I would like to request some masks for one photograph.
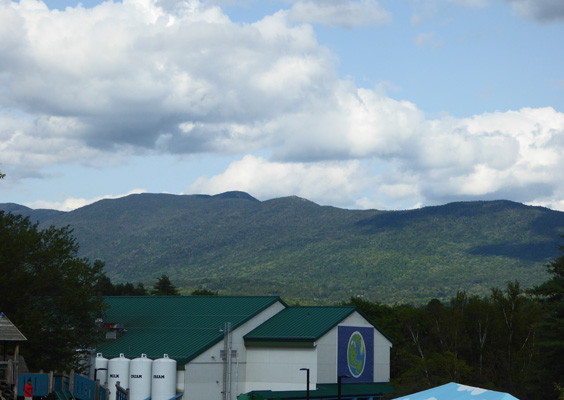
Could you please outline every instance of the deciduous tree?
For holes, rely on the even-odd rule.
[[[547,380],[546,386],[556,386],[560,388],[564,386],[564,280],[564,245],[560,245],[558,249],[562,252],[557,258],[546,265],[548,271],[551,276],[549,280],[531,290],[531,292],[536,298],[542,306],[544,311],[544,319],[539,324],[540,332],[539,345],[543,354],[543,362],[544,366],[542,376]]]
[[[50,228],[41,230],[27,218],[0,212],[0,308],[22,332],[28,340],[22,347],[22,352],[31,370],[80,369],[81,350],[91,348],[100,337],[94,321],[103,309],[102,300],[96,296],[95,285],[102,273],[100,263],[91,264],[88,260],[77,256],[78,246],[69,228]]]

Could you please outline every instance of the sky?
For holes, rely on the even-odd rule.
[[[564,211],[564,0],[127,0],[119,1],[73,0],[0,0],[0,173],[0,202],[68,211],[105,198],[116,198],[133,193],[216,194],[233,190],[245,191],[260,200],[296,195],[319,204],[352,209],[401,210],[463,201],[504,199]]]

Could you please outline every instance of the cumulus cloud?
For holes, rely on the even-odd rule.
[[[541,23],[553,23],[564,22],[564,2],[560,0],[502,0],[511,6],[512,8],[520,17]],[[440,1],[473,8],[483,8],[493,4],[498,0],[428,0],[420,3],[416,3],[418,10],[412,17],[412,24],[417,25],[422,21],[436,16]]]
[[[516,12],[521,16],[525,18],[540,22],[564,22],[564,2],[560,0],[504,0],[510,3]]]
[[[366,25],[383,25],[391,22],[392,18],[391,14],[387,11],[375,0],[362,0],[358,1],[348,0],[302,0],[295,3],[291,9],[289,14],[291,19],[299,22],[312,23],[317,23],[330,26],[342,28],[349,28]]]
[[[261,199],[287,196],[289,193],[323,203],[335,205],[347,205],[362,185],[363,178],[360,172],[360,166],[358,161],[329,161],[311,164],[293,162],[285,163],[269,161],[261,157],[247,155],[243,159],[233,162],[223,173],[210,178],[199,178],[195,183],[188,187],[185,193],[210,193],[215,194],[231,190],[241,190],[246,191]]]
[[[66,197],[60,201],[37,201],[24,204],[33,209],[54,209],[62,211],[71,211],[78,208],[88,205],[101,200],[108,199],[115,199],[127,196],[133,194],[145,193],[146,191],[143,189],[135,189],[130,191],[125,194],[116,196],[110,195],[99,196],[90,199]]]
[[[563,192],[558,171],[564,170],[564,162],[561,155],[564,151],[564,115],[551,108],[489,113],[466,119],[446,118],[439,120],[425,120],[415,107],[394,103],[388,104],[389,119],[393,116],[405,121],[406,125],[386,121],[381,125],[390,131],[381,130],[378,123],[379,113],[384,113],[382,104],[375,104],[371,110],[357,102],[357,112],[363,115],[366,125],[358,124],[354,116],[345,122],[345,133],[336,140],[328,140],[320,145],[317,137],[305,135],[296,139],[295,147],[303,150],[303,154],[315,153],[322,146],[321,154],[333,154],[334,160],[327,159],[316,162],[306,161],[304,156],[300,161],[278,161],[248,156],[231,164],[225,172],[210,178],[202,178],[188,188],[189,193],[217,193],[227,190],[246,190],[260,198],[270,198],[292,193],[323,203],[364,208],[379,208],[385,203],[411,209],[423,203],[441,204],[449,201],[508,198],[539,205],[548,205],[557,209],[563,209],[560,199]],[[402,107],[407,107],[412,112],[401,114]],[[363,160],[376,160],[370,163],[357,162]],[[362,195],[368,191],[372,198]],[[346,114],[355,114],[350,109]]]
[[[332,55],[317,44],[309,26],[290,27],[285,16],[275,15],[251,25],[242,26],[231,23],[218,9],[205,7],[196,1],[185,2],[170,10],[161,8],[158,3],[147,1],[126,1],[122,3],[103,3],[91,9],[69,8],[64,12],[50,10],[41,2],[26,0],[16,3],[3,0],[0,7],[0,27],[15,25],[14,30],[4,30],[0,43],[8,50],[2,56],[3,100],[6,106],[22,110],[36,118],[56,118],[68,125],[73,124],[74,137],[94,148],[116,151],[129,146],[151,148],[157,143],[163,150],[188,152],[221,151],[254,141],[261,143],[256,130],[232,132],[229,127],[256,121],[267,121],[280,112],[298,108],[311,97],[328,93],[327,83],[335,80]],[[60,137],[61,133],[51,130],[48,135]],[[318,91],[310,95],[312,86]],[[186,130],[187,123],[195,128]]]
[[[94,166],[123,162],[125,157],[151,152],[188,157],[192,154],[232,155],[235,159],[223,173],[197,179],[186,192],[215,193],[227,190],[245,190],[262,199],[294,194],[326,204],[354,207],[378,207],[385,204],[407,208],[453,200],[508,197],[520,201],[563,208],[564,189],[558,172],[564,170],[564,114],[551,108],[525,109],[484,114],[466,118],[431,119],[414,103],[390,98],[379,89],[359,88],[353,82],[339,78],[334,55],[318,43],[311,25],[295,23],[300,18],[311,20],[327,18],[324,23],[347,26],[346,19],[362,11],[374,23],[380,7],[377,2],[296,2],[293,7],[249,24],[233,24],[219,8],[193,1],[176,2],[143,0],[103,3],[89,10],[80,6],[62,11],[49,10],[40,0],[22,0],[18,3],[0,0],[0,149],[3,172],[9,172],[12,178],[41,176],[44,166],[78,164]],[[59,207],[70,207],[90,200],[78,199]],[[330,22],[339,9],[344,19]]]

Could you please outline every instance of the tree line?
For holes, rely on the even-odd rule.
[[[154,285],[151,289],[145,287],[143,283],[139,282],[136,286],[129,282],[113,284],[109,278],[104,275],[99,278],[95,290],[99,296],[146,296],[150,295],[157,296],[176,296],[180,295],[178,288],[174,285],[166,274],[162,274],[156,281]],[[218,295],[217,291],[215,292],[208,289],[196,289],[189,294],[195,296],[199,295],[202,296]]]
[[[492,288],[489,296],[479,297],[461,291],[446,305],[435,299],[424,306],[398,305],[391,306],[367,301],[359,298],[352,298],[344,304],[356,306],[394,340],[391,355],[391,374],[396,396],[424,390],[450,382],[456,382],[510,393],[521,400],[548,399],[564,400],[564,246],[560,246],[561,255],[546,266],[551,277],[547,282],[525,291],[517,281],[508,283],[504,289]]]
[[[143,283],[140,282],[135,285],[129,282],[113,284],[110,279],[110,278],[104,275],[99,278],[95,288],[97,295],[102,296],[146,296],[150,295],[163,296],[175,296],[180,294],[176,286],[171,281],[167,275],[163,274],[157,280],[152,289],[146,288]]]
[[[403,304],[393,306],[352,297],[346,304],[355,305],[393,339],[391,358],[391,377],[397,396],[423,390],[452,381],[511,393],[521,400],[538,399],[564,399],[564,248],[560,246],[561,255],[547,265],[550,280],[532,289],[524,290],[518,282],[511,282],[503,289],[493,288],[488,296],[479,297],[460,292],[446,305],[435,299],[422,307]],[[69,227],[41,229],[27,218],[0,211],[0,308],[29,340],[21,350],[31,371],[80,369],[81,349],[86,353],[103,338],[103,333],[94,321],[105,311],[104,295],[178,295],[178,290],[166,275],[159,277],[152,288],[128,283],[113,284],[105,275],[103,262],[78,257],[78,245]],[[218,294],[207,289],[193,291],[192,295],[213,295]]]

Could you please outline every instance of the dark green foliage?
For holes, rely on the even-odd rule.
[[[153,288],[151,292],[152,295],[163,296],[173,296],[180,295],[175,285],[172,284],[168,276],[164,274],[159,278],[158,278],[156,283]]]
[[[464,292],[459,292],[447,306],[435,298],[422,308],[409,305],[388,306],[351,298],[350,304],[355,305],[389,335],[394,339],[391,355],[391,370],[392,382],[397,391],[397,396],[424,390],[450,382],[457,382],[479,387],[508,392],[523,400],[543,398],[538,396],[547,382],[537,373],[542,357],[536,346],[536,323],[540,320],[539,305],[524,295],[519,283],[508,283],[505,290],[493,289],[488,297],[469,296]],[[552,391],[552,383],[547,386]]]
[[[506,290],[492,289],[491,303],[493,312],[492,338],[491,342],[496,350],[495,357],[491,357],[488,363],[489,371],[488,377],[495,381],[502,390],[512,393],[521,393],[521,398],[536,398],[531,390],[531,385],[540,378],[536,374],[539,363],[536,339],[537,334],[535,325],[541,318],[540,310],[537,304],[523,295],[523,291],[518,282],[508,284]]]
[[[192,292],[191,295],[196,296],[217,296],[218,294],[217,290],[216,292],[215,292],[208,289],[197,289]]]
[[[453,203],[448,205],[407,211],[347,210],[323,206],[295,197],[282,198],[261,202],[240,191],[216,196],[141,194],[113,200],[103,200],[71,212],[41,216],[43,224],[71,225],[81,244],[81,254],[92,259],[102,258],[106,263],[106,272],[113,282],[141,282],[150,286],[161,274],[166,274],[186,293],[199,287],[227,294],[278,294],[288,301],[328,303],[359,295],[366,299],[388,303],[425,303],[434,298],[446,302],[460,290],[481,296],[488,295],[490,289],[516,279],[530,286],[542,283],[548,276],[543,265],[557,255],[555,237],[564,232],[564,213],[505,201]]]
[[[102,263],[89,264],[88,260],[77,256],[78,246],[69,228],[56,228],[52,227],[42,230],[25,218],[0,211],[0,310],[5,313],[28,339],[21,349],[31,370],[43,369],[48,370],[73,368],[80,370],[80,359],[81,353],[77,350],[91,348],[100,337],[94,320],[103,310],[103,304],[100,298],[96,296],[95,284],[102,275]]]
[[[559,257],[547,264],[547,269],[550,275],[550,279],[530,291],[542,305],[544,313],[544,318],[538,326],[539,330],[539,345],[544,354],[542,370],[542,375],[555,385],[556,389],[561,391],[562,386],[564,386],[564,276],[564,246],[560,244],[559,248],[561,252]]]
[[[393,340],[394,344],[396,343],[396,338],[401,338],[401,331],[402,327],[396,317],[396,313],[393,307],[388,305],[377,302],[373,302],[357,297],[351,297],[349,301],[340,303],[342,305],[357,307],[364,315],[372,321],[389,337]]]
[[[148,290],[144,286],[144,284],[140,282],[135,286],[131,283],[124,283],[112,284],[109,278],[104,275],[99,280],[96,286],[96,291],[99,296],[142,296],[149,295]]]

